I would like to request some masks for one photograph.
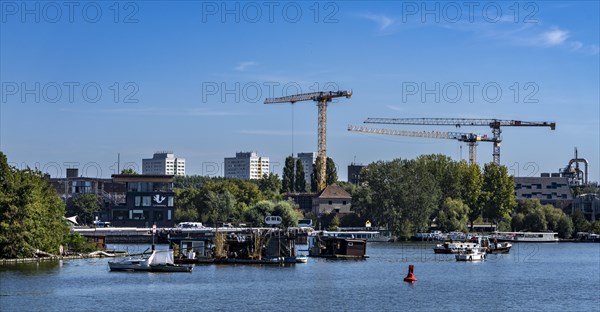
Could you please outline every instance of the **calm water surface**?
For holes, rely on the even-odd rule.
[[[338,261],[310,258],[308,263],[288,266],[204,265],[195,267],[192,273],[146,273],[108,272],[107,259],[90,259],[0,266],[0,311],[196,311],[205,310],[236,311],[398,311],[402,310],[423,311],[600,311],[600,244],[569,243],[551,244],[515,244],[509,255],[488,255],[488,260],[481,263],[455,262],[453,255],[434,255],[431,244],[381,243],[368,243],[369,260],[360,261]],[[417,282],[411,285],[402,281],[407,273],[408,264],[414,264]]]

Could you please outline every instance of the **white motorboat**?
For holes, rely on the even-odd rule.
[[[455,255],[457,261],[481,261],[485,260],[486,254],[485,250],[482,248],[473,248],[471,249],[467,249],[463,251],[461,251]]]
[[[451,242],[447,241],[442,244],[436,244],[436,247],[434,247],[434,253],[439,254],[457,254],[465,251],[468,249],[477,249],[481,247],[478,242],[461,241],[455,242]]]
[[[127,257],[119,261],[109,261],[108,264],[111,271],[136,271],[159,272],[192,272],[192,266],[184,265],[176,265],[173,261],[174,259],[172,250],[155,250],[148,256]]]

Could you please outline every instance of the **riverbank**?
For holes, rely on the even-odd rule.
[[[85,254],[67,255],[62,256],[54,255],[43,257],[20,258],[10,259],[0,259],[0,265],[15,264],[23,263],[42,262],[49,261],[72,260],[84,259],[95,258],[100,258],[120,256],[125,255],[121,253],[109,253],[102,251],[97,251],[90,253]]]

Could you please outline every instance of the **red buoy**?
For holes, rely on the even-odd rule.
[[[405,282],[409,282],[411,283],[417,281],[416,277],[415,277],[413,272],[414,268],[413,264],[409,265],[408,274],[404,279]]]

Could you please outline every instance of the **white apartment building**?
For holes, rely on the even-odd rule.
[[[185,158],[176,158],[172,152],[168,151],[162,151],[154,153],[153,158],[147,159],[142,159],[142,174],[151,175],[168,175],[185,176]]]
[[[235,178],[248,180],[253,179],[258,179],[262,178],[264,174],[269,174],[269,157],[261,157],[255,152],[238,152],[235,157],[230,157],[224,158],[224,177],[229,178]]]
[[[315,152],[310,152],[306,153],[298,153],[297,155],[297,159],[300,159],[303,165],[305,176],[305,181],[310,184],[311,182],[311,175],[313,171],[313,168],[317,158],[317,153]]]

